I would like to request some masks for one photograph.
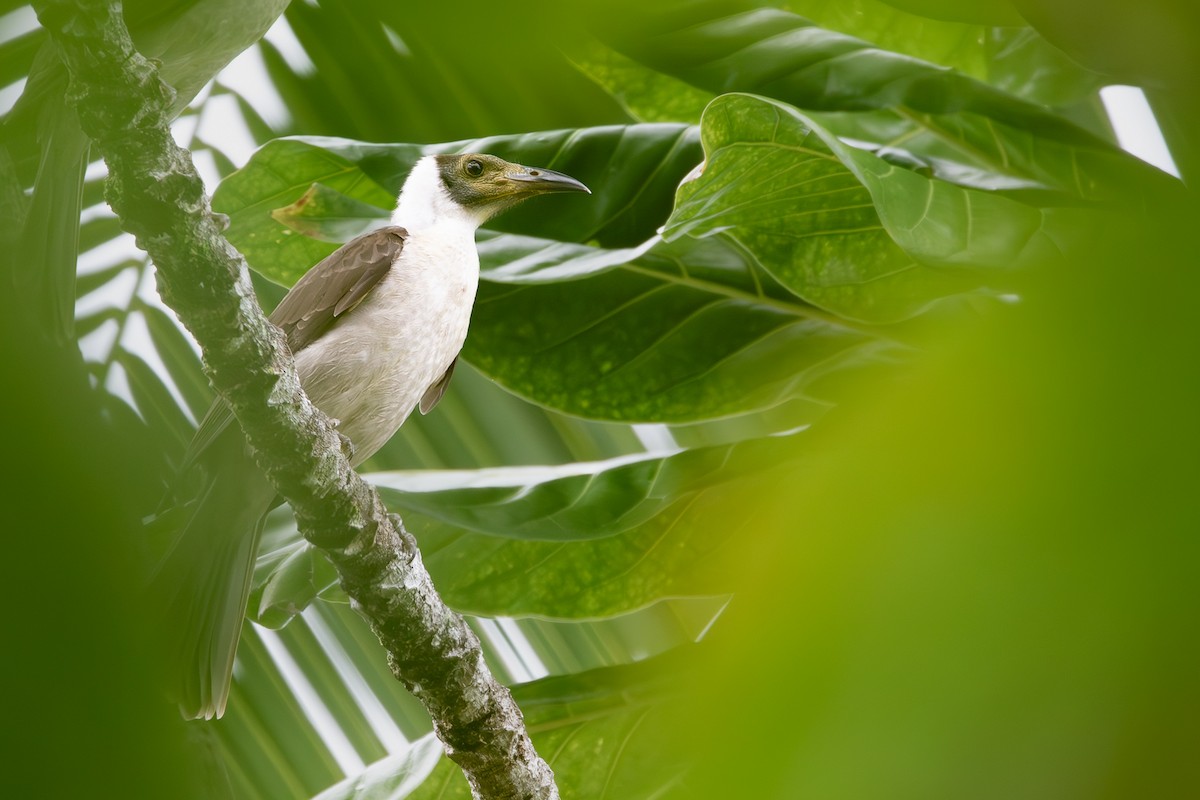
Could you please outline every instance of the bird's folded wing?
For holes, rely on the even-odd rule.
[[[446,370],[424,393],[419,403],[420,414],[427,414],[434,408],[444,395],[452,376],[457,360],[456,355]]]
[[[311,268],[292,288],[269,317],[270,321],[282,329],[287,336],[290,349],[295,354],[311,343],[332,326],[336,319],[355,307],[384,278],[401,254],[408,233],[403,228],[391,226],[360,235]]]

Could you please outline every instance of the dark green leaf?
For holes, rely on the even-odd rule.
[[[467,533],[414,513],[405,517],[420,542],[426,565],[446,602],[462,612],[484,616],[535,616],[559,619],[586,619],[621,614],[669,597],[693,597],[728,593],[731,588],[721,566],[751,533],[741,528],[742,516],[731,513],[715,492],[701,492],[672,506],[643,525],[617,536],[580,542],[544,542],[515,540]]]
[[[793,436],[774,437],[664,456],[553,468],[518,467],[470,472],[378,475],[384,497],[400,507],[407,526],[420,541],[424,560],[446,601],[460,611],[486,616],[533,616],[566,619],[609,617],[644,607],[666,598],[709,597],[728,592],[721,563],[744,536],[743,520],[724,498],[754,475],[803,475]],[[286,525],[267,535],[256,584],[261,585],[288,571],[278,565],[302,558],[294,525]],[[307,562],[299,561],[299,580],[278,581],[272,608],[284,617],[303,608],[321,588],[308,578]]]
[[[770,407],[802,391],[832,359],[856,357],[856,351],[873,337],[829,321],[811,308],[686,275],[675,275],[631,264],[578,282],[515,286],[482,285],[464,355],[474,365],[513,392],[543,405],[588,418],[633,421],[688,422]]]

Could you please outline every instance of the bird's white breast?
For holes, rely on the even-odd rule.
[[[297,355],[297,368],[306,393],[323,412],[339,421],[339,430],[354,443],[353,465],[357,465],[376,452],[399,428],[428,388],[445,372],[464,344],[478,282],[479,265],[472,226],[449,223],[411,232],[399,258],[388,274],[358,307],[347,313],[335,326]]]

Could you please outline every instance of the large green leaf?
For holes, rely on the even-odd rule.
[[[885,50],[956,70],[1016,96],[1044,105],[1060,106],[1095,97],[1104,80],[1100,75],[1078,65],[1017,18],[1007,27],[994,27],[995,23],[944,21],[910,13],[878,0],[803,0],[789,4],[792,11],[824,29],[854,36]],[[649,68],[594,40],[573,55],[576,65],[643,121],[698,121],[701,111],[714,95],[673,76]]]
[[[577,282],[516,286],[482,285],[463,356],[512,392],[535,402],[584,417],[630,421],[685,422],[722,417],[771,407],[799,394],[840,359],[856,360],[875,338],[823,316],[801,302],[783,300],[683,273],[673,273],[633,264]]]
[[[786,104],[746,95],[725,95],[714,101],[706,111],[702,128],[707,160],[703,175],[681,187],[678,206],[666,228],[668,238],[722,234],[737,240],[782,283],[804,299],[851,318],[884,321],[908,317],[938,297],[993,280],[995,276],[944,267],[1016,268],[1057,251],[1044,229],[1044,212],[998,195],[968,189],[897,167],[866,151],[847,146],[808,117]]]
[[[820,28],[803,18],[775,8],[748,8],[744,2],[671,3],[648,11],[631,9],[628,14],[608,14],[595,25],[601,37],[619,51],[649,67],[715,93],[748,92],[773,97],[811,111],[893,111],[908,120],[914,134],[927,132],[963,160],[1009,176],[1032,178],[1061,191],[1114,198],[1122,194],[1115,184],[1129,178],[1157,179],[1145,165],[1092,134],[1036,104],[1027,102],[960,72],[876,47],[852,36]]]

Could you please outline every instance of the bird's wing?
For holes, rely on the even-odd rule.
[[[424,393],[419,403],[419,409],[422,414],[427,414],[438,404],[445,392],[451,379],[457,360],[456,355],[446,370]]]
[[[385,276],[402,251],[408,233],[402,227],[389,226],[364,234],[352,240],[310,269],[290,290],[268,319],[284,331],[293,354],[297,353],[330,328],[339,317],[359,304]],[[222,399],[217,398],[203,419],[181,462],[180,472],[186,472],[233,421],[233,412]],[[449,379],[449,372],[438,382],[444,385]]]
[[[287,336],[290,349],[295,354],[311,343],[332,326],[338,318],[361,302],[384,277],[401,254],[408,233],[402,227],[389,226],[362,235],[352,240],[309,270],[292,288],[269,317],[270,321],[282,329]]]

